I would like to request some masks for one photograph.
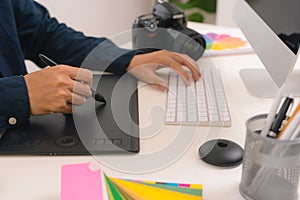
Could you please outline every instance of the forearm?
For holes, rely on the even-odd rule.
[[[122,49],[113,44],[110,40],[106,39],[94,48],[87,56],[83,62],[81,66],[82,67],[87,69],[96,70],[100,70],[110,72],[112,72],[116,74],[124,74],[132,59],[135,55],[140,53],[139,51],[135,50]]]
[[[23,76],[15,76],[11,77],[5,78],[0,78],[0,92],[1,90],[0,97],[0,132],[19,125],[25,121],[30,117],[30,106],[29,101],[26,84]]]

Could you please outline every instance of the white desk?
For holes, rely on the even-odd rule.
[[[61,165],[66,164],[88,162],[93,162],[94,158],[90,156],[69,156],[64,157],[32,156],[0,156],[0,199],[7,200],[60,200],[60,179]],[[211,166],[205,163],[198,158],[198,148],[207,138],[205,128],[200,128],[197,133],[193,142],[183,155],[172,164],[162,169],[148,173],[136,174],[120,172],[106,167],[103,168],[110,176],[152,180],[171,181],[199,183],[203,183],[204,200],[228,199],[230,200],[237,199],[242,199],[238,190],[241,174],[241,166],[235,168],[227,169]],[[245,137],[245,122],[247,118],[256,114],[267,112],[272,101],[271,99],[261,99],[250,95],[243,84],[238,72],[240,68],[262,67],[256,55],[252,54],[247,55],[241,55],[216,57],[212,59],[213,63],[220,69],[232,118],[232,126],[229,128],[223,128],[220,137],[232,140],[243,146]],[[139,96],[140,122],[142,126],[146,125],[150,121],[149,117],[151,108],[154,104],[165,108],[166,94],[146,86],[139,89]],[[149,139],[145,139],[141,141],[141,154],[162,148],[169,143],[169,139],[174,135],[174,128],[168,126],[164,126],[157,135]],[[191,26],[199,31],[208,28],[212,28],[211,26],[192,24]]]

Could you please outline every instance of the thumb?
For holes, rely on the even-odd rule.
[[[156,74],[155,69],[156,71],[156,66],[155,66],[152,64],[147,64],[145,65],[141,65],[133,68],[128,71],[130,73],[136,77],[138,79],[143,82],[148,83],[154,86],[158,89],[163,91],[167,89],[167,84],[165,80]]]
[[[153,86],[159,89],[160,90],[164,91],[167,90],[168,86],[167,88],[167,83],[163,78],[159,76],[154,72],[153,72],[149,74],[149,83]]]

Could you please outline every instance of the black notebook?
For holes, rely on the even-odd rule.
[[[93,82],[94,88],[103,95],[107,102],[105,105],[96,101],[90,97],[85,104],[81,106],[73,106],[73,114],[52,114],[40,116],[33,116],[26,122],[20,126],[9,130],[5,133],[0,140],[0,154],[31,155],[78,155],[93,154],[122,153],[138,153],[140,148],[139,141],[137,79],[129,75],[120,76],[110,75],[96,75]]]

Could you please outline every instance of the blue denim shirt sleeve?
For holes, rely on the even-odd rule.
[[[13,77],[0,78],[0,92],[1,90],[0,97],[1,101],[0,102],[0,132],[8,129],[18,125],[26,120],[30,117],[30,106],[26,84],[23,76],[11,76]]]

